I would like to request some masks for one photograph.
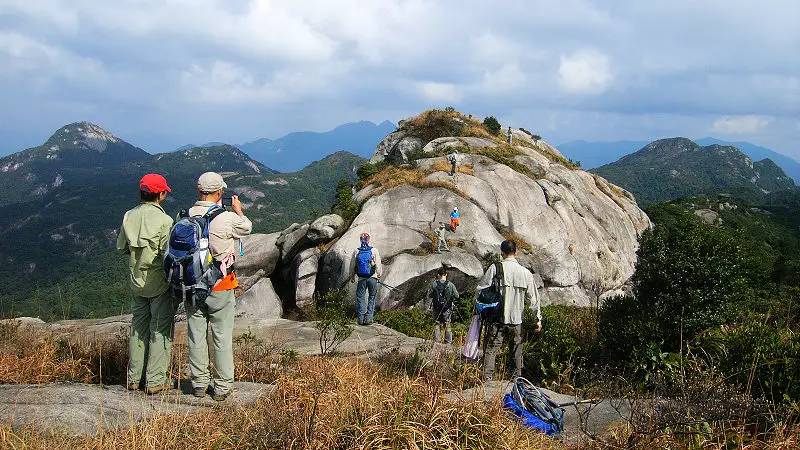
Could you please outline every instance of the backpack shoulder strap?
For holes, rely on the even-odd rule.
[[[203,216],[207,218],[207,222],[209,223],[215,218],[224,212],[226,212],[226,209],[222,207],[215,207],[217,208],[213,208],[207,212],[207,213]]]
[[[502,262],[496,262],[495,264],[496,274],[495,272],[495,277],[501,285],[504,280],[504,271]]]

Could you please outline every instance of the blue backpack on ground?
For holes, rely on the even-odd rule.
[[[375,268],[373,261],[372,247],[363,244],[359,249],[356,259],[356,274],[360,277],[372,277],[375,273]]]
[[[554,402],[543,392],[526,379],[522,377],[516,377],[511,391],[504,396],[503,406],[519,418],[526,427],[539,430],[550,436],[558,435],[564,431],[564,409]]]
[[[168,247],[164,262],[164,269],[167,281],[178,299],[189,301],[194,306],[205,301],[215,283],[221,278],[221,270],[214,264],[209,248],[208,228],[211,221],[226,209],[216,205],[210,208],[203,216],[190,216],[183,210],[180,218],[171,229]]]

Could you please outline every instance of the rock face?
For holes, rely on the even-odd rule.
[[[375,153],[369,162],[379,162],[384,160],[393,164],[402,164],[408,162],[408,155],[423,148],[424,143],[420,138],[408,135],[405,131],[399,130],[388,135],[378,146]]]
[[[314,243],[329,241],[333,238],[342,226],[345,221],[338,214],[329,214],[320,217],[311,223],[307,232],[306,237]]]
[[[187,384],[180,389],[151,396],[138,392],[127,391],[123,386],[109,386],[74,383],[55,383],[42,385],[0,385],[0,420],[15,427],[34,426],[38,432],[64,432],[71,435],[93,435],[104,430],[132,425],[138,421],[166,414],[184,414],[189,416],[198,410],[214,407],[217,402],[208,397],[200,399],[191,396],[191,386]],[[237,381],[234,385],[234,392],[227,401],[237,405],[253,404],[258,398],[271,393],[276,386]]]
[[[274,318],[280,318],[283,313],[282,301],[275,292],[270,278],[262,278],[237,299],[236,312],[237,317],[241,316],[265,319]]]
[[[526,243],[530,250],[521,251],[520,261],[541,276],[544,285],[540,291],[544,302],[588,306],[598,295],[621,289],[633,274],[639,237],[650,225],[649,219],[637,205],[632,195],[596,175],[572,168],[558,151],[543,141],[515,132],[512,161],[503,164],[479,153],[486,149],[501,146],[500,142],[484,138],[442,137],[429,142],[423,149],[433,157],[415,161],[415,166],[426,174],[422,182],[383,190],[367,185],[354,197],[362,202],[362,210],[349,228],[321,258],[317,286],[324,290],[344,286],[348,277],[347,269],[361,232],[369,232],[384,261],[384,281],[399,290],[382,289],[378,299],[381,308],[415,303],[419,279],[427,280],[441,263],[450,264],[466,281],[480,276],[486,254],[499,252],[499,243],[511,236]],[[447,222],[453,206],[461,210],[461,227],[447,236],[452,252],[440,255],[430,253],[432,232],[439,222]],[[451,146],[463,149],[459,164],[472,169],[451,178],[443,168],[450,166],[443,155]],[[379,145],[373,160],[387,159],[386,148],[394,148],[400,130],[389,136]]]

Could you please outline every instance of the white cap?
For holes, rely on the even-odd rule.
[[[227,188],[227,185],[224,181],[223,177],[219,174],[215,172],[206,172],[201,175],[198,180],[197,185],[198,190],[203,193],[213,193],[218,191],[221,189]]]

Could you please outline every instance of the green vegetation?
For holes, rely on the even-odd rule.
[[[497,119],[493,116],[488,116],[483,120],[483,124],[490,133],[497,134],[501,133],[501,125]]]
[[[353,199],[353,184],[347,180],[341,180],[336,187],[336,199],[331,209],[331,212],[340,216],[344,219],[346,223],[351,223],[359,213],[360,209],[358,204]]]
[[[295,173],[277,174],[251,160],[233,147],[221,146],[153,156],[149,163],[133,162],[121,169],[113,168],[81,172],[81,182],[77,183],[76,172],[64,172],[65,182],[58,190],[20,205],[0,206],[0,238],[4,243],[0,252],[0,259],[10,262],[0,269],[0,275],[9,280],[24,277],[23,283],[6,283],[0,286],[0,317],[31,315],[47,320],[70,318],[100,317],[125,313],[128,309],[130,295],[126,272],[128,263],[114,249],[116,234],[124,212],[138,203],[137,181],[144,172],[164,173],[174,190],[163,208],[172,216],[193,203],[196,197],[194,179],[204,168],[237,173],[226,178],[231,193],[238,192],[244,201],[247,215],[254,221],[254,232],[280,231],[293,222],[306,221],[311,212],[329,211],[336,199],[334,189],[340,180],[352,177],[353,170],[363,162],[363,158],[344,152],[335,153]]]
[[[769,159],[753,162],[743,153],[734,147],[714,145],[702,147],[685,138],[673,138],[652,142],[642,149],[615,162],[592,170],[603,177],[633,193],[640,204],[647,205],[690,196],[715,196],[719,194],[728,194],[734,197],[753,202],[763,202],[766,193],[794,188],[794,181]]]

